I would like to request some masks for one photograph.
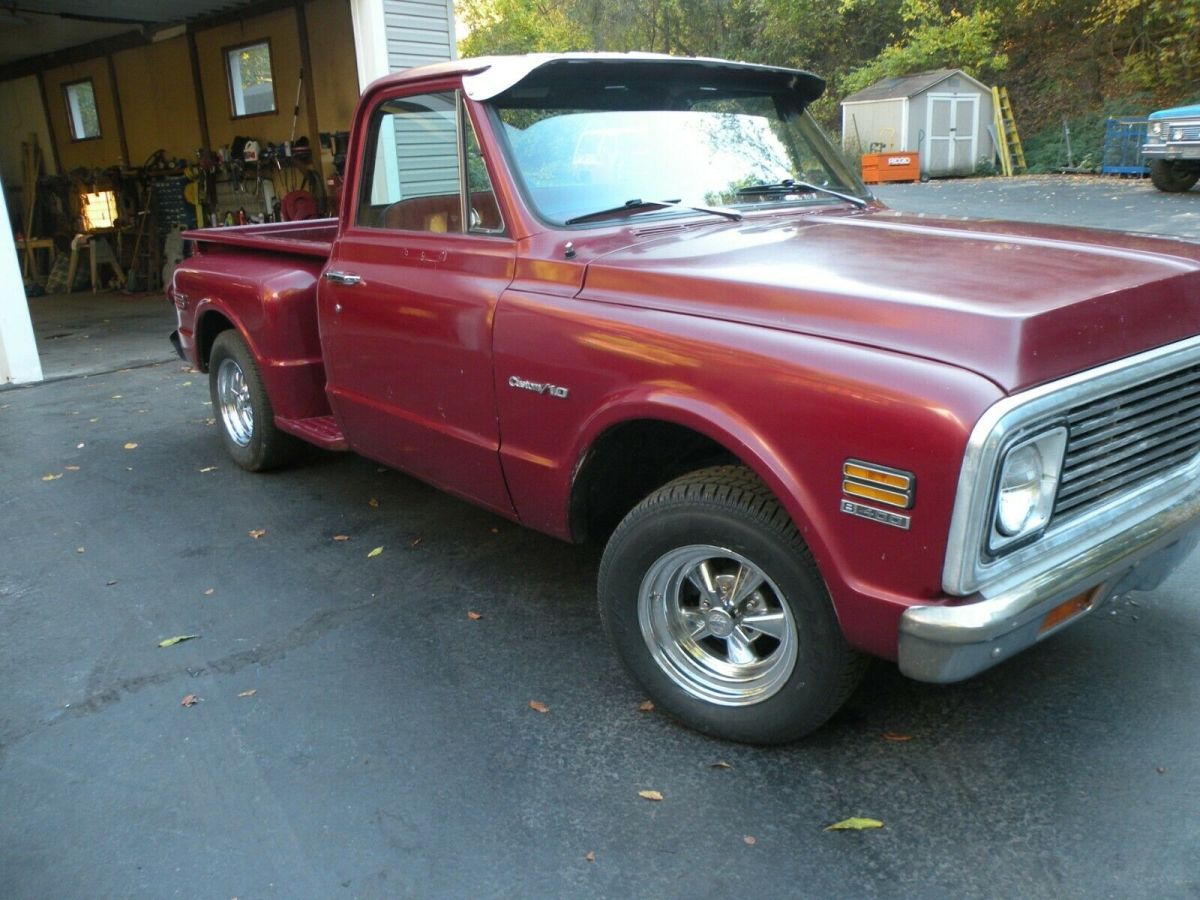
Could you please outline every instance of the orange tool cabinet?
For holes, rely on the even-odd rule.
[[[896,152],[863,154],[861,162],[863,181],[868,184],[885,182],[916,181],[920,179],[920,167],[918,152],[898,151]]]

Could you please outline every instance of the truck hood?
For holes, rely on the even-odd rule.
[[[1200,104],[1189,105],[1162,110],[1151,113],[1148,118],[1152,120],[1165,119],[1200,118]]]
[[[873,209],[863,213],[829,212],[727,226],[642,228],[639,242],[598,258],[588,266],[581,297],[827,337],[946,362],[978,373],[1010,392],[1200,333],[1200,244],[1170,238],[989,220],[940,219]]]

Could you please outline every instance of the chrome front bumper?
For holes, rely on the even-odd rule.
[[[998,663],[1082,616],[1074,615],[1052,628],[1042,628],[1048,614],[1064,603],[1091,592],[1086,611],[1093,611],[1114,597],[1136,590],[1149,590],[1158,586],[1200,543],[1200,491],[1194,491],[1180,501],[1144,519],[1127,530],[1086,549],[1064,563],[992,595],[952,605],[911,607],[901,616],[898,657],[900,670],[907,676],[921,681],[945,683],[963,680]]]

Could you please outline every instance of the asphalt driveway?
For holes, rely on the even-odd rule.
[[[220,448],[203,379],[176,361],[0,391],[0,896],[10,897],[447,897],[1197,897],[1200,893],[1200,608],[1195,557],[1160,590],[1125,600],[976,680],[944,688],[910,682],[877,663],[847,708],[816,736],[793,748],[764,750],[712,741],[647,711],[606,646],[594,606],[597,549],[569,547],[506,522],[358,457],[317,453],[291,470],[256,477],[236,469]],[[959,182],[880,190],[891,204],[946,215],[965,193],[1018,188]],[[1082,218],[1115,189],[1152,220],[1160,202],[1133,182],[1099,185],[1070,215]],[[1200,192],[1172,199],[1171,227],[1196,229]],[[822,830],[849,815],[882,819],[885,828],[854,834]],[[660,790],[662,802],[642,800],[639,790]],[[163,649],[162,639],[198,636]]]

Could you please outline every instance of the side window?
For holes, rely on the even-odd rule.
[[[464,107],[462,114],[466,162],[466,172],[469,194],[470,223],[469,230],[474,233],[495,234],[503,233],[504,225],[494,191],[474,128]]]
[[[454,92],[444,92],[386,100],[377,107],[372,116],[355,221],[359,226],[442,233],[462,231],[458,118]]]

